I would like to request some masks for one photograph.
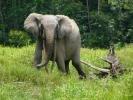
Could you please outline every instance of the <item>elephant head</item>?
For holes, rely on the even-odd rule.
[[[26,20],[24,22],[24,26],[25,30],[33,34],[36,38],[39,37],[39,36],[41,32],[39,31],[42,31],[41,24],[42,17],[43,15],[42,14],[32,13],[26,18]]]
[[[45,48],[45,57],[44,61],[46,61],[41,63],[43,64],[38,64],[37,67],[44,66],[46,66],[48,63],[51,57],[54,50],[53,51],[54,44],[54,40],[56,36],[57,38],[55,39],[62,39],[65,35],[65,33],[69,33],[70,29],[72,28],[70,24],[69,26],[69,23],[66,23],[68,22],[64,20],[68,17],[61,15],[45,15],[34,13],[33,13],[29,15],[26,19],[24,23],[24,28],[28,31],[34,34],[37,39],[39,40],[43,40],[43,44]]]

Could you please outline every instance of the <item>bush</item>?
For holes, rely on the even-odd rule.
[[[12,46],[19,47],[27,45],[31,43],[31,40],[27,33],[22,31],[15,30],[11,30],[9,33],[9,44]]]
[[[98,47],[105,48],[109,47],[109,46],[111,43],[118,44],[122,45],[123,47],[124,43],[132,43],[133,41],[133,36],[132,32],[133,32],[132,26],[132,22],[130,22],[132,17],[130,13],[129,16],[127,13],[123,13],[123,15],[119,16],[115,16],[114,18],[109,14],[105,14],[101,12],[98,16],[98,14],[94,12],[90,12],[90,28],[91,30],[89,31],[86,29],[81,36],[82,36],[82,46],[85,47]]]
[[[110,38],[115,37],[113,36],[117,34],[113,34],[114,23],[112,19],[111,21],[110,18],[108,15],[104,15],[102,12],[99,16],[97,13],[93,12],[91,12],[90,17],[90,29],[92,30],[88,31],[88,30],[83,33],[82,36],[82,41],[83,47],[100,47],[105,48],[109,46],[111,40],[113,40]]]

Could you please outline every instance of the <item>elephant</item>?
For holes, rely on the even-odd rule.
[[[80,35],[79,28],[75,21],[67,16],[63,15],[45,15],[36,13],[32,13],[25,19],[24,24],[24,29],[29,32],[33,34],[36,38],[36,45],[34,59],[35,66],[38,68],[42,67],[41,66],[37,66],[42,63],[46,66],[50,60],[53,60],[54,44],[54,40],[56,40],[56,50],[55,61],[59,70],[64,73],[68,74],[69,72],[69,62],[72,61],[72,64],[76,69],[79,75],[79,77],[84,78],[86,78],[86,75],[82,69],[80,61],[80,55],[81,39]],[[44,49],[45,53],[44,61],[42,61],[42,52]]]

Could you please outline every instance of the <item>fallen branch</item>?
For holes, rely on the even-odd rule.
[[[102,60],[110,64],[112,64],[112,62],[107,59],[101,58]]]
[[[84,61],[79,61],[82,63],[86,65],[91,67],[92,68],[102,72],[109,73],[111,71],[109,69],[105,69],[97,67],[91,64]]]
[[[112,77],[117,77],[117,75],[122,74],[124,72],[124,68],[123,67],[120,63],[118,58],[115,54],[114,46],[112,45],[111,47],[110,45],[109,52],[105,58],[101,58],[102,60],[109,64],[109,66],[104,68],[100,68],[93,65],[89,63],[84,62],[86,61],[82,61],[80,62],[86,65],[89,66],[94,69],[100,71],[97,75],[101,77],[103,77],[109,75],[114,76]]]

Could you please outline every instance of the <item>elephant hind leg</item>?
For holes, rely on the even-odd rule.
[[[78,58],[77,56],[72,59],[72,64],[76,69],[79,75],[79,77],[80,79],[85,78],[86,78],[86,76],[81,67],[79,56]]]

